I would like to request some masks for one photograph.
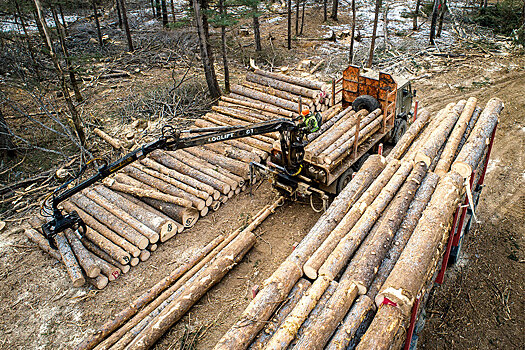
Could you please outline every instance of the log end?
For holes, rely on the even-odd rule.
[[[414,158],[414,160],[416,163],[423,162],[425,163],[428,168],[431,165],[432,161],[432,159],[425,154],[421,152],[417,152]]]
[[[151,255],[151,252],[146,249],[143,249],[139,257],[140,261],[145,261],[149,259]]]
[[[315,268],[308,264],[305,264],[303,267],[303,271],[306,276],[311,279],[316,279],[318,275],[317,271]]]
[[[163,225],[162,225],[160,233],[160,242],[164,242],[171,238],[176,234],[177,234],[179,230],[178,225],[177,225],[172,221],[168,221]]]
[[[137,257],[133,257],[133,259],[132,257],[129,263],[132,266],[137,266],[140,261],[141,260]]]
[[[109,280],[106,276],[102,275],[100,275],[94,278],[90,279],[89,278],[89,282],[96,288],[100,290],[104,288],[108,285],[109,281]]]
[[[209,208],[208,207],[204,207],[201,211],[200,209],[200,215],[201,217],[205,217],[208,213],[209,212]]]
[[[451,170],[459,174],[465,179],[469,178],[471,176],[472,172],[472,168],[471,166],[467,164],[462,162],[457,161],[452,164]]]
[[[89,268],[86,268],[85,271],[86,275],[90,278],[95,278],[100,275],[101,270],[99,266],[93,265],[95,266],[89,266]]]
[[[408,293],[401,288],[397,289],[393,287],[388,287],[379,293],[378,294],[375,299],[376,305],[378,308],[384,303],[385,299],[387,299],[392,302],[396,304],[396,307],[400,309],[400,310],[405,316],[409,316],[411,312],[412,305],[414,301],[414,298],[406,295]]]

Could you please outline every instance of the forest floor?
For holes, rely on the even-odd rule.
[[[477,214],[480,223],[475,224],[464,240],[460,261],[449,269],[443,285],[436,286],[427,305],[428,319],[418,344],[423,349],[519,349],[524,342],[525,308],[525,158],[525,57],[479,49],[468,50],[455,47],[454,58],[426,55],[416,64],[407,56],[395,67],[407,67],[403,72],[412,75],[420,104],[435,111],[454,101],[475,95],[483,106],[491,97],[500,97],[506,104],[500,121]],[[185,259],[219,234],[226,233],[239,226],[277,195],[269,184],[265,183],[251,194],[247,191],[235,196],[218,210],[199,220],[195,226],[161,245],[148,261],[140,264],[100,292],[87,287],[72,288],[66,273],[60,265],[28,241],[23,234],[0,235],[0,293],[3,301],[0,306],[0,349],[69,349],[154,284]],[[308,203],[287,202],[267,219],[255,232],[259,238],[255,246],[238,265],[217,285],[210,290],[156,345],[155,349],[176,349],[195,345],[197,349],[210,349],[234,323],[250,301],[252,286],[261,284],[274,271],[319,218]],[[276,49],[267,53],[265,62],[294,67],[303,59],[325,59],[328,64],[317,74],[326,80],[337,70],[343,70],[344,44],[304,41],[295,42],[292,52],[284,51],[284,21],[262,23],[264,39],[271,31]],[[118,81],[105,86],[96,84],[85,90],[91,102],[84,108],[96,113],[106,110],[115,111],[141,91],[146,91],[172,84],[172,65],[164,67],[145,68],[131,79]],[[312,13],[306,35],[313,37],[323,35],[318,14]],[[233,65],[235,79],[242,79],[245,71],[240,58]],[[111,120],[107,114],[99,120],[111,130]],[[347,12],[341,10],[340,23],[348,23]],[[197,68],[191,73],[200,74]]]

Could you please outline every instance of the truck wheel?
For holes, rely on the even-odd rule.
[[[363,109],[365,109],[370,113],[379,108],[381,108],[381,106],[377,99],[369,95],[364,95],[357,97],[352,104],[352,106],[353,110],[357,112]]]
[[[370,155],[369,153],[365,153],[361,158],[352,165],[352,169],[356,172],[359,171],[359,170],[369,157]]]
[[[337,195],[341,192],[352,179],[352,176],[354,172],[352,168],[349,168],[341,175],[337,181],[336,192]]]
[[[397,118],[395,121],[394,127],[391,133],[391,135],[389,139],[389,143],[393,144],[391,145],[396,145],[402,137],[406,131],[407,129],[407,120]]]

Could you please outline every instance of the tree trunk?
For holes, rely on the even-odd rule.
[[[61,17],[63,28],[64,28],[64,32],[66,37],[69,36],[68,31],[68,26],[66,21],[65,18],[62,5],[60,3],[58,4],[59,12]]]
[[[94,18],[96,26],[99,44],[102,48],[103,46],[102,35],[101,31],[100,24],[98,17],[98,11],[96,1],[97,0],[93,0],[91,1],[94,14]]]
[[[121,11],[119,0],[115,0],[116,7],[117,11],[118,23],[118,27],[122,29],[123,25],[123,23]],[[150,1],[152,1],[151,5],[152,4],[153,15],[155,15],[153,4],[153,0]]]
[[[255,83],[266,87],[267,86],[272,88],[276,90],[284,91],[297,96],[300,96],[311,99],[315,99],[319,94],[320,92],[308,87],[298,85],[297,83],[280,80],[275,77],[277,75],[269,76],[268,72],[264,72],[256,71],[256,73],[251,73],[251,72],[246,75],[246,80],[249,82]],[[294,102],[298,102],[298,99],[293,99]]]
[[[156,14],[156,18],[159,19],[162,17],[162,11],[161,4],[161,0],[155,0]]]
[[[174,0],[170,0],[170,4],[172,15],[172,23],[175,23],[176,22],[175,13],[176,13],[175,11]]]
[[[351,66],[353,64],[354,52],[355,29],[356,27],[356,15],[355,0],[352,0],[352,6],[351,4],[352,12],[352,19],[351,38],[349,54],[349,62]]]
[[[399,327],[406,318],[396,307],[389,305],[382,305],[376,314],[369,328],[357,346],[356,350],[366,350],[370,349],[383,350],[389,350],[394,340]]]
[[[448,9],[447,3],[446,0],[443,0],[440,11],[437,32],[436,36],[439,37],[441,36],[442,29],[443,25],[444,17]]]
[[[382,0],[376,0],[375,13],[374,15],[373,30],[371,41],[371,43],[367,65],[368,68],[372,67],[373,60],[375,47],[375,42],[376,38],[379,13],[381,6]]]
[[[375,299],[376,305],[382,305],[385,298],[395,303],[403,315],[408,317],[417,294],[425,284],[430,270],[433,266],[437,257],[435,253],[441,250],[440,246],[448,235],[450,228],[453,214],[462,196],[463,190],[463,178],[455,172],[450,172],[439,182],[430,202],[422,215],[416,228],[394,268],[382,287]],[[414,267],[414,261],[419,263]]]
[[[333,0],[332,5],[332,12],[330,18],[334,20],[334,21],[338,21],[338,10],[339,0]]]
[[[419,111],[418,118],[411,125],[409,128],[397,143],[388,155],[386,160],[397,159],[401,159],[403,155],[411,146],[416,138],[420,135],[422,130],[426,127],[430,119],[430,112],[426,109]]]
[[[303,35],[304,23],[305,14],[306,0],[303,0],[302,7],[301,24],[299,35],[301,36]]]
[[[214,58],[209,39],[208,21],[207,16],[208,4],[208,0],[192,0],[199,39],[201,57],[205,72],[206,79],[211,98],[215,100],[220,97],[221,93],[217,80],[214,65]]]
[[[77,236],[69,229],[63,232],[64,233],[74,254],[77,259],[79,264],[89,278],[95,278],[100,274],[101,270],[96,264],[90,253],[82,244]]]
[[[59,62],[58,58],[55,53],[47,25],[43,16],[43,12],[40,0],[34,0],[37,13],[38,22],[40,23],[45,39],[45,43],[49,52],[50,57],[52,60],[60,81],[61,89],[63,94],[74,125],[81,144],[81,145],[85,145],[86,138],[84,132],[81,119],[71,99],[67,85],[65,75]]]
[[[462,175],[465,179],[471,176],[472,171],[476,169],[478,164],[482,158],[485,146],[490,142],[490,138],[499,119],[499,115],[503,109],[503,102],[498,98],[492,98],[485,107],[467,141],[463,147],[452,165],[452,170]]]
[[[56,245],[60,254],[69,276],[73,283],[73,287],[79,287],[85,284],[85,279],[82,273],[81,269],[75,256],[71,248],[63,234],[61,232],[55,236]]]
[[[254,11],[253,18],[254,37],[256,50],[258,52],[262,51],[261,40],[259,19],[258,8],[257,4],[256,3],[253,7],[253,13]]]
[[[288,0],[287,5],[287,46],[288,50],[291,50],[291,34],[292,8],[291,0]]]
[[[296,0],[296,4],[295,19],[295,36],[297,37],[299,34],[299,26],[300,8],[300,0]]]
[[[124,26],[125,31],[128,45],[129,52],[133,52],[134,50],[131,34],[131,33],[128,22],[127,13],[125,2],[125,0],[116,0],[120,2],[119,3],[122,17],[122,21]]]
[[[413,31],[416,31],[418,28],[418,19],[420,8],[421,0],[417,0],[416,3],[415,10],[413,14]]]
[[[327,4],[328,0],[323,0],[323,22],[326,22],[328,17],[327,16]]]
[[[260,111],[261,115],[265,115],[270,112],[273,118],[275,118],[274,114],[279,115],[277,116],[293,117],[295,113],[274,106],[268,105],[264,105],[259,103],[241,99],[234,98],[230,96],[222,96],[221,99],[223,101],[252,109],[256,111]]]
[[[221,47],[223,63],[224,71],[224,87],[225,93],[230,93],[230,82],[228,62],[227,57],[226,34],[226,28],[223,24],[221,27]],[[227,17],[227,12],[224,6],[224,0],[219,0],[219,12],[223,19]]]
[[[430,45],[435,45],[435,37],[436,27],[438,16],[440,0],[434,0],[433,10],[432,14],[430,30]]]
[[[15,1],[16,11],[19,18],[23,30],[27,45],[30,56],[33,63],[33,69],[34,69],[38,79],[38,82],[42,80],[39,65],[36,60],[35,51],[31,42],[30,37],[28,33],[26,23],[19,6],[18,1]],[[0,123],[4,120],[2,119],[4,118],[0,119]],[[2,145],[0,140],[0,149]],[[0,128],[0,132],[4,131]],[[60,8],[61,10],[61,5]],[[1,128],[1,124],[0,127]]]
[[[161,0],[162,18],[162,22],[164,27],[167,28],[168,26],[168,18],[167,5],[166,0]]]
[[[83,245],[92,253],[97,257],[103,260],[109,264],[114,266],[119,269],[121,273],[126,274],[131,269],[129,264],[124,265],[120,263],[114,259],[105,251],[84,236],[81,239]]]

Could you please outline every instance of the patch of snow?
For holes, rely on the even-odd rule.
[[[497,167],[498,167],[500,162],[502,162],[498,159],[489,159],[489,161],[487,167],[486,173],[490,173],[492,171]]]

